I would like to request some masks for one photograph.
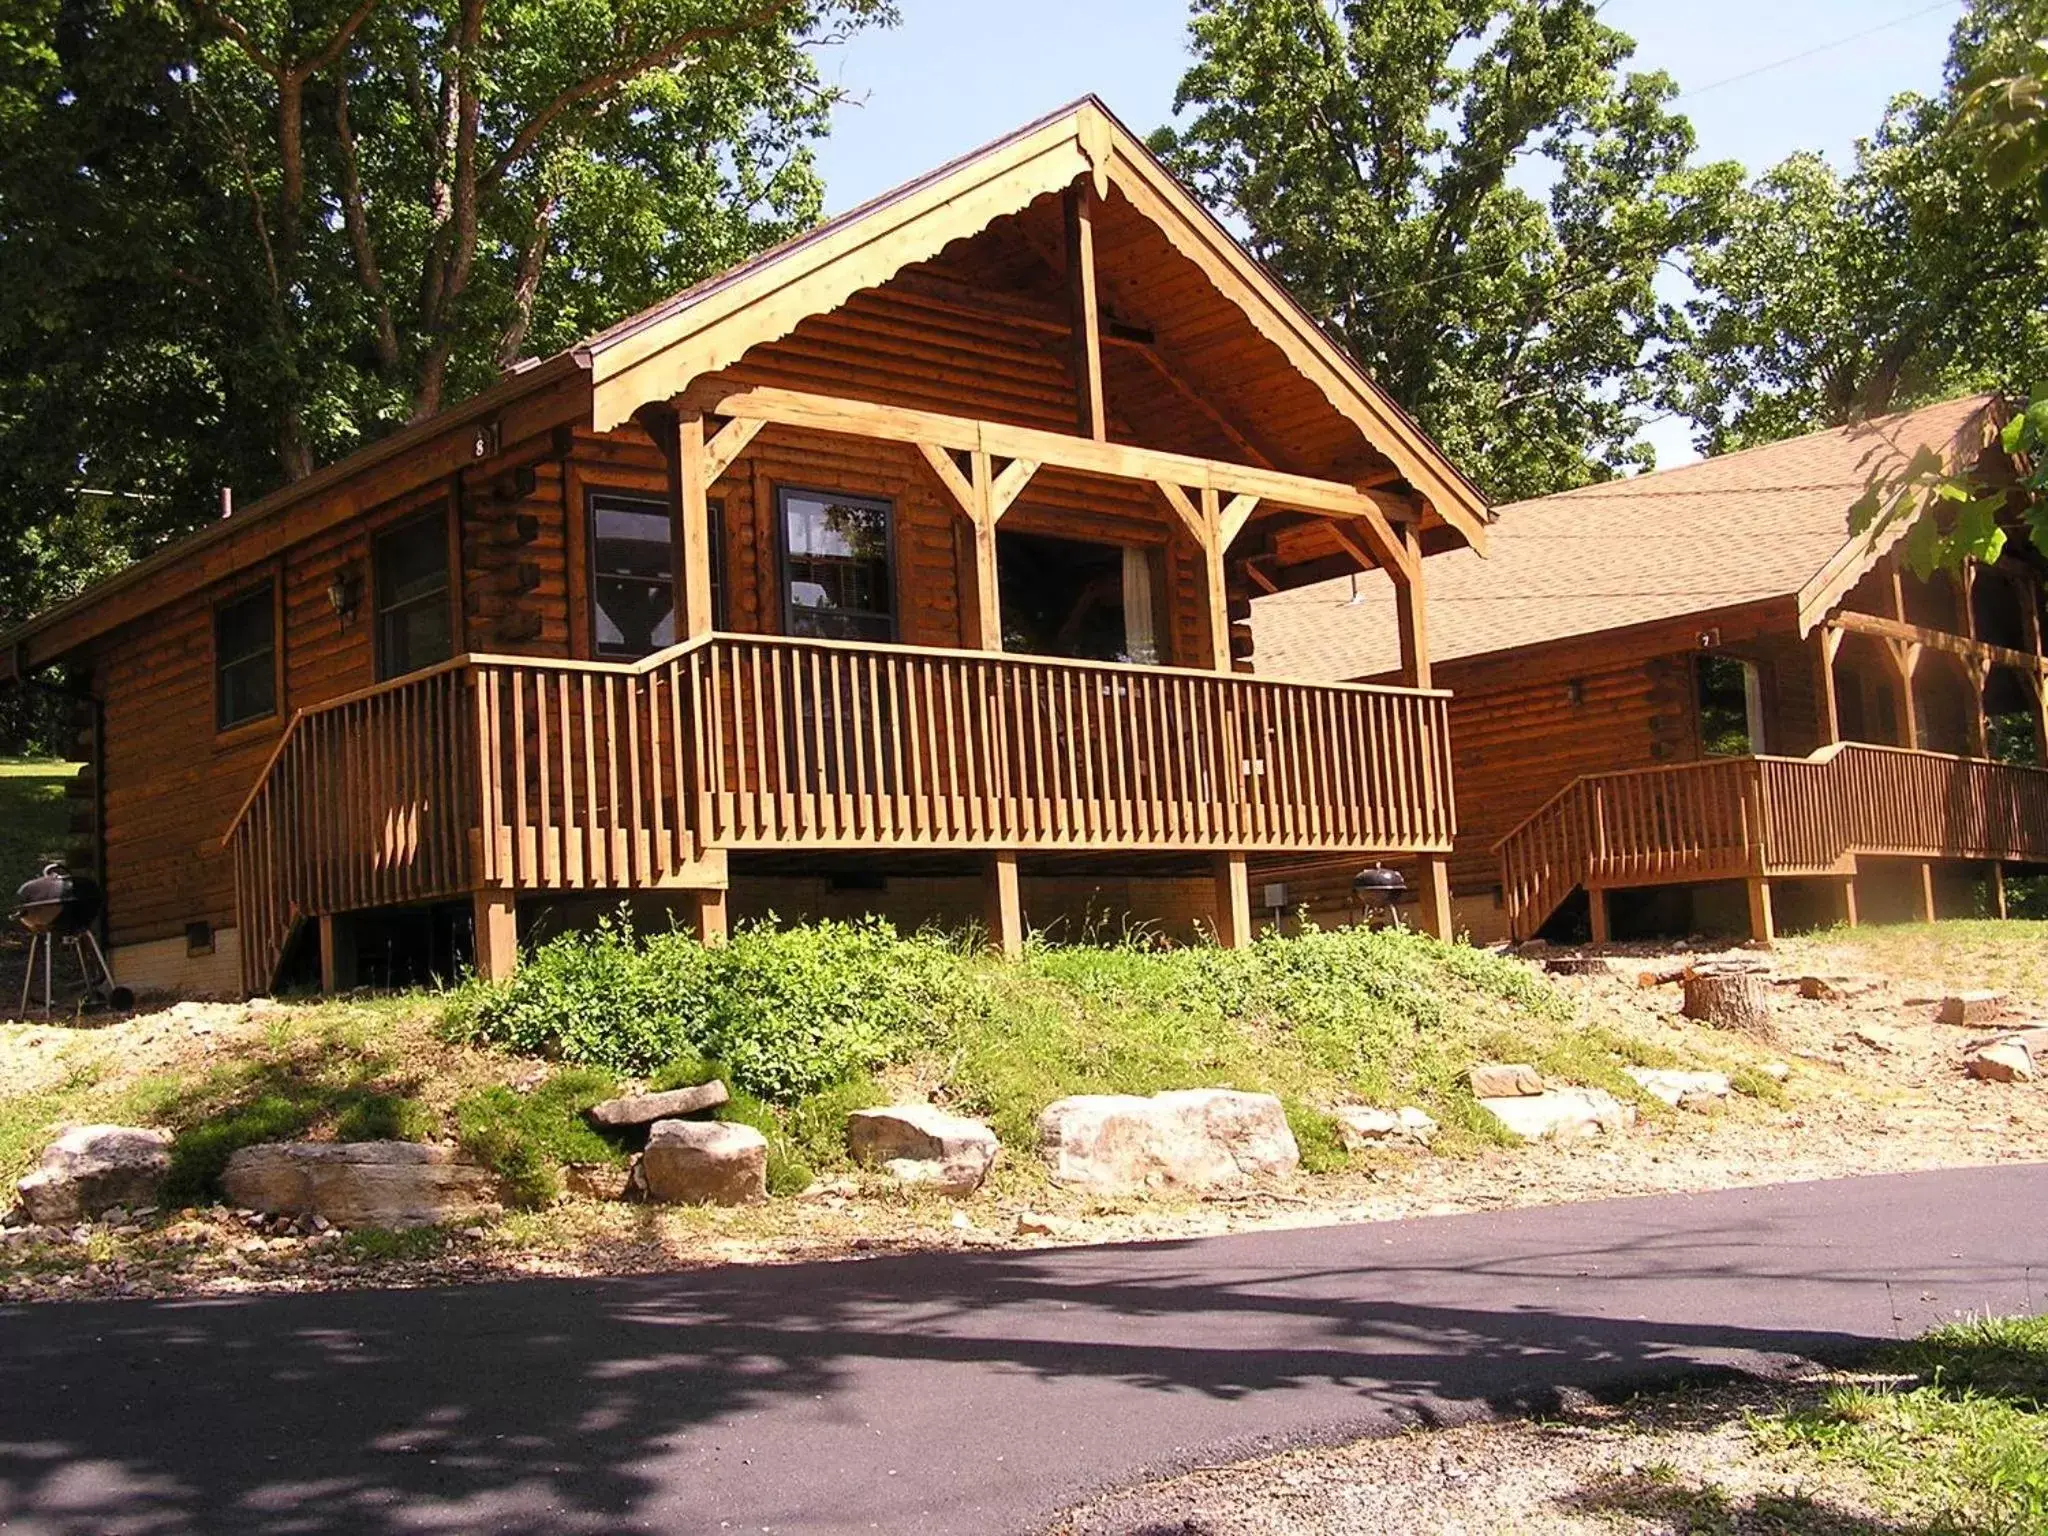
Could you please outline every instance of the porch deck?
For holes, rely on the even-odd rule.
[[[1442,854],[1455,833],[1445,693],[969,651],[716,633],[629,665],[476,654],[297,714],[230,829],[247,987],[267,989],[299,923],[342,913],[494,893],[655,889],[722,891],[728,849],[1235,854],[1288,851]]]
[[[1852,742],[1828,746],[1808,758],[1736,757],[1582,777],[1569,784],[1497,845],[1511,935],[1529,938],[1576,888],[1607,889],[1741,879],[1854,877],[1862,857],[2048,863],[2048,770],[1966,757]],[[1767,884],[1752,893],[1752,916],[1761,897],[1763,928],[1769,925]]]

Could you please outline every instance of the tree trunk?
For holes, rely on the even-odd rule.
[[[1766,976],[1755,972],[1689,972],[1684,978],[1683,1015],[1721,1028],[1730,1029],[1763,1041],[1776,1037]]]

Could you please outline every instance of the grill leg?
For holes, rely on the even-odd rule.
[[[44,1012],[47,1017],[54,1012],[54,988],[53,984],[54,964],[54,935],[46,932],[43,936],[44,998]]]
[[[19,1016],[27,1018],[29,998],[34,978],[37,950],[42,938],[40,934],[32,933],[30,949],[27,956],[22,990],[18,1010]]]

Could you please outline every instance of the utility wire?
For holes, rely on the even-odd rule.
[[[1735,83],[1741,82],[1859,41],[1941,10],[1954,8],[1958,0],[1938,0],[1934,4],[1842,37],[1818,44],[1805,50],[1679,93],[1672,101],[1684,101]]]

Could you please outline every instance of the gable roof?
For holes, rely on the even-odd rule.
[[[1602,483],[1498,509],[1489,560],[1462,549],[1430,559],[1425,571],[1431,659],[1444,663],[1774,598],[1794,599],[1802,631],[1818,621],[1906,529],[1897,524],[1877,541],[1850,533],[1849,511],[1873,477],[1897,471],[1922,444],[1936,447],[1950,463],[1971,461],[1991,439],[1996,413],[1995,397],[1975,395],[1849,427],[1823,431],[1662,471]],[[1387,674],[1399,666],[1393,596],[1382,572],[1339,579],[1260,599],[1253,604],[1254,654],[1259,670],[1310,678],[1362,678]]]
[[[207,581],[274,556],[287,540],[279,516],[461,428],[518,408],[548,390],[589,389],[588,424],[601,431],[623,424],[643,405],[674,398],[693,380],[738,361],[749,349],[788,335],[803,320],[831,309],[1086,176],[1196,268],[1219,300],[1258,333],[1329,408],[1356,431],[1354,440],[1408,483],[1425,504],[1429,524],[1483,549],[1489,513],[1482,494],[1288,293],[1099,101],[1091,95],[801,234],[539,363],[525,365],[482,394],[385,437],[306,479],[285,486],[104,580],[74,598],[0,635],[0,679],[21,663],[32,668],[118,621],[100,622],[93,610],[116,593],[129,592],[120,610],[149,611],[141,588],[167,602],[182,589],[156,579],[195,570]],[[62,640],[42,632],[65,620]]]

